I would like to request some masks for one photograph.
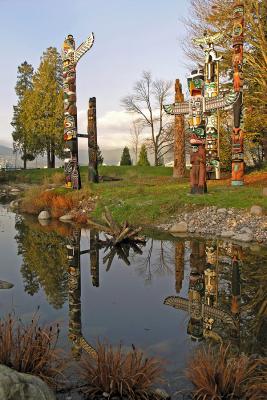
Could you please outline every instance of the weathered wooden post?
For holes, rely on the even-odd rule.
[[[98,169],[97,148],[98,150],[97,141],[97,130],[96,107],[96,99],[97,98],[93,97],[89,99],[88,116],[88,147],[89,163],[88,178],[89,182],[99,183]]]
[[[244,4],[240,1],[236,1],[233,10],[233,52],[233,79],[234,91],[239,95],[238,99],[234,105],[234,126],[232,136],[232,186],[242,186],[244,183],[244,143],[243,120],[243,57],[244,27]]]
[[[98,287],[99,287],[99,233],[96,229],[91,229],[90,232],[90,266],[92,281],[93,286]]]
[[[175,289],[176,287],[176,293],[180,293],[182,287],[184,276],[184,261],[185,245],[183,241],[180,241],[176,243],[175,248],[175,278],[176,284]]]
[[[177,178],[181,178],[185,176],[186,165],[185,164],[185,138],[184,115],[177,114],[175,115],[174,136],[174,158],[173,177]],[[175,102],[184,102],[184,96],[182,92],[182,87],[179,79],[176,79],[175,84]]]
[[[80,189],[81,187],[81,181],[78,163],[78,146],[77,123],[76,89],[76,66],[81,57],[91,48],[94,42],[94,36],[93,33],[75,50],[75,42],[72,35],[68,35],[64,42],[62,55],[63,67],[63,78],[64,100],[64,138],[66,145],[65,151],[66,155],[64,167],[66,178],[65,183],[67,188]]]

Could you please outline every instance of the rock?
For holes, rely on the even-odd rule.
[[[240,233],[245,233],[251,235],[253,235],[253,233],[251,229],[247,227],[244,227],[240,229]]]
[[[165,390],[157,388],[157,389],[154,390],[154,393],[158,396],[163,400],[167,400],[171,399],[171,397]]]
[[[19,204],[20,203],[16,200],[12,200],[9,205],[10,210],[11,209],[15,209],[18,208]]]
[[[65,222],[72,221],[73,217],[73,215],[69,213],[67,214],[66,214],[60,217],[59,220],[63,222]]]
[[[11,283],[5,281],[1,281],[0,279],[0,289],[9,289],[13,287],[14,285]]]
[[[0,399],[17,400],[56,400],[56,398],[52,392],[46,384],[39,378],[28,374],[20,373],[4,365],[0,365]]]
[[[51,218],[49,212],[47,211],[41,211],[38,216],[38,219],[41,220],[47,220]]]
[[[235,232],[230,230],[222,230],[221,234],[220,236],[224,238],[229,238],[235,235]]]
[[[267,187],[264,187],[262,191],[262,195],[265,196],[267,196]]]
[[[251,234],[245,233],[239,233],[235,234],[232,238],[232,239],[243,242],[251,242],[253,240],[253,236]]]
[[[12,188],[10,191],[10,193],[18,193],[21,191],[17,188]]]
[[[186,233],[188,229],[188,226],[186,222],[182,221],[183,222],[175,223],[174,226],[173,224],[169,230],[170,233]]]
[[[259,216],[263,214],[263,210],[262,207],[255,205],[253,205],[250,210],[250,213],[253,215],[257,215]]]
[[[220,214],[225,213],[227,212],[227,209],[225,208],[219,208],[217,211],[217,213],[222,213]]]

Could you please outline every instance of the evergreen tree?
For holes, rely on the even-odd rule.
[[[34,71],[32,65],[28,64],[25,60],[18,68],[17,82],[15,87],[15,91],[18,97],[18,102],[16,106],[13,106],[13,118],[11,124],[14,129],[12,133],[14,150],[21,153],[24,164],[24,170],[27,166],[27,160],[31,160],[35,158],[36,153],[35,142],[31,133],[26,126],[25,111],[26,97],[32,92],[33,86],[33,73]]]
[[[145,144],[144,143],[141,147],[139,155],[139,159],[137,165],[140,166],[150,166],[150,164],[148,160],[147,151]]]
[[[63,132],[64,113],[63,104],[63,89],[62,66],[62,62],[60,56],[55,47],[49,47],[43,54],[40,65],[33,79],[33,87],[31,103],[32,107],[32,117],[30,123],[32,129],[39,139],[39,143],[41,147],[40,151],[47,154],[47,166],[51,168],[55,168],[55,156],[62,158],[64,145]]]
[[[98,165],[102,165],[104,161],[104,159],[100,148],[97,144],[97,159]]]
[[[132,165],[132,163],[130,155],[129,149],[128,147],[124,147],[121,158],[120,165],[123,166],[128,165]]]

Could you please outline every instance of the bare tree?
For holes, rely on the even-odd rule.
[[[138,115],[140,123],[142,123],[143,129],[147,128],[150,132],[150,136],[147,144],[154,154],[154,160],[155,166],[159,165],[160,159],[173,147],[173,123],[170,123],[170,118],[163,112],[163,105],[171,93],[172,81],[156,80],[152,80],[152,75],[148,72],[144,71],[140,80],[136,82],[133,88],[133,94],[124,97],[121,102],[126,111]]]
[[[130,129],[131,141],[133,151],[135,159],[135,165],[137,164],[139,149],[140,142],[140,138],[142,131],[142,124],[140,124],[140,120],[138,119],[137,119],[132,122],[132,125]]]

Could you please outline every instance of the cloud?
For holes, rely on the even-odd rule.
[[[111,149],[120,148],[126,146],[130,146],[131,139],[130,136],[130,130],[131,124],[133,120],[133,116],[127,112],[121,111],[108,111],[102,116],[98,117],[97,121],[98,137],[98,143],[102,149]],[[78,112],[78,125],[80,133],[85,133],[87,130],[87,110],[82,110]],[[81,143],[81,147],[86,147],[87,143]]]

